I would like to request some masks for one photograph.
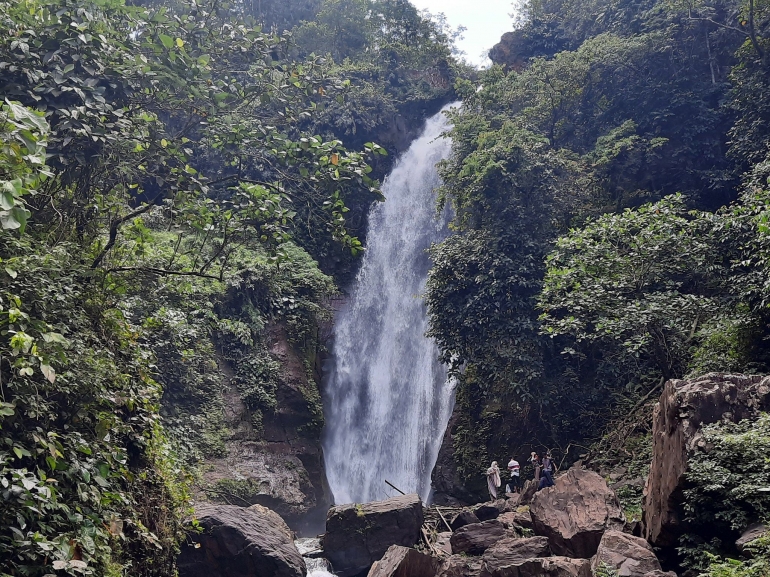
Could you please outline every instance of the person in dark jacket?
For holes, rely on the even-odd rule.
[[[545,454],[542,460],[542,477],[544,482],[541,482],[541,487],[539,488],[554,486],[553,474],[555,471],[555,467],[550,451]]]

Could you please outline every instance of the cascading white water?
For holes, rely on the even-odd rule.
[[[434,190],[440,183],[435,165],[449,153],[452,142],[439,136],[447,127],[446,117],[440,113],[427,121],[423,133],[397,162],[382,186],[386,201],[375,206],[370,213],[367,250],[350,299],[339,313],[335,327],[332,366],[325,389],[325,429],[323,445],[327,477],[336,503],[368,502],[385,498],[395,493],[385,483],[386,479],[405,492],[417,492],[426,502],[430,492],[430,476],[453,405],[453,389],[433,341],[425,337],[428,326],[425,305],[421,298],[430,264],[425,249],[446,236],[446,218],[436,219]]]

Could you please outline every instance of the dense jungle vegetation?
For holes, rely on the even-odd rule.
[[[432,334],[458,379],[454,452],[462,476],[483,492],[480,464],[509,454],[524,455],[530,450],[554,449],[565,465],[586,456],[598,468],[621,466],[643,475],[648,455],[651,406],[665,380],[712,371],[766,373],[770,359],[768,346],[770,133],[770,3],[760,0],[527,0],[520,3],[518,24],[491,53],[497,63],[476,82],[460,79],[457,84],[464,106],[452,113],[453,154],[442,166],[441,204],[452,203],[454,234],[431,250],[434,266],[426,288]],[[717,500],[731,505],[719,514],[721,537],[746,527],[746,511],[734,501],[746,498],[748,489],[770,485],[765,430],[739,431],[751,474],[733,453],[712,454],[710,465],[692,477],[692,526],[703,530]],[[685,566],[704,571],[719,543],[695,536],[680,549]],[[752,568],[714,565],[711,574],[764,574],[767,558]],[[767,497],[749,506],[755,519],[767,516]],[[713,431],[714,442],[736,443],[733,431]],[[625,497],[639,499],[641,486]]]
[[[316,351],[319,323],[328,316],[328,299],[351,271],[362,246],[367,208],[382,197],[377,184],[402,136],[391,128],[395,115],[419,120],[449,100],[460,67],[452,56],[452,31],[402,0],[235,1],[9,0],[0,2],[0,184],[0,326],[0,575],[173,575],[181,518],[187,511],[196,462],[221,450],[221,407],[216,404],[226,362],[237,368],[234,379],[257,436],[264,412],[275,409],[275,361],[265,352],[265,327],[278,322],[298,351]],[[323,423],[317,388],[306,391],[314,435]],[[369,139],[377,133],[384,137],[382,147]]]
[[[276,409],[277,363],[267,352],[267,329],[278,324],[305,359],[319,351],[319,328],[329,317],[329,300],[349,281],[365,243],[367,209],[382,198],[378,182],[425,118],[458,97],[464,105],[451,113],[453,153],[441,166],[440,204],[454,207],[453,235],[434,247],[426,297],[433,335],[458,382],[454,457],[470,489],[491,457],[549,447],[567,464],[586,454],[597,467],[622,465],[637,474],[649,463],[649,406],[665,380],[709,371],[770,372],[770,1],[762,0],[525,0],[514,8],[519,18],[493,54],[497,64],[480,73],[458,62],[453,42],[458,32],[403,0],[0,0],[0,204],[0,575],[173,576],[176,550],[200,462],[223,451],[221,388],[232,378],[258,438],[265,417]],[[744,488],[770,485],[767,421],[708,429],[713,451],[692,466],[688,522],[699,531],[736,531],[770,511],[766,495],[755,499]],[[720,544],[693,533],[680,549],[683,566],[718,577],[768,575],[767,540],[751,561],[724,560]],[[303,392],[311,419],[299,434],[317,437],[323,422],[317,385]],[[714,511],[720,522],[711,527],[703,511]]]

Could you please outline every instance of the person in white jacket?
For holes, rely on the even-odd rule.
[[[487,470],[487,475],[488,487],[492,500],[497,499],[497,489],[501,486],[501,482],[500,471],[497,461],[493,461],[490,466]]]

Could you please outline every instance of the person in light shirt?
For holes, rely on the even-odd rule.
[[[520,472],[520,465],[518,461],[517,462],[513,456],[507,466],[510,473],[510,481],[508,493],[513,492],[520,493],[521,489]]]

